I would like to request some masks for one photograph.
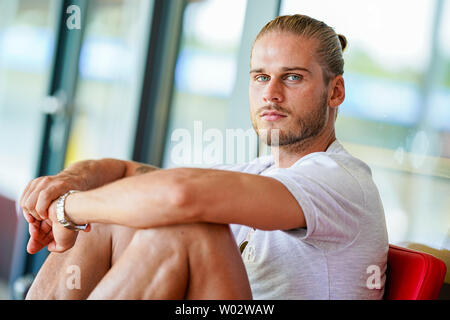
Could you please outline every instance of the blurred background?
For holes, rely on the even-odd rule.
[[[450,0],[344,1],[254,0],[5,0],[0,2],[0,299],[21,298],[14,295],[27,275],[35,275],[48,253],[44,252],[31,256],[26,253],[27,227],[16,211],[16,203],[27,183],[38,176],[55,174],[74,161],[107,157],[130,159],[168,168],[176,166],[171,155],[176,142],[172,133],[181,127],[194,135],[195,121],[202,121],[202,130],[215,129],[225,134],[227,129],[251,129],[248,108],[248,83],[249,57],[252,41],[262,26],[277,15],[300,13],[322,20],[347,37],[348,46],[344,54],[345,64],[346,99],[340,108],[337,124],[337,136],[349,152],[369,164],[383,201],[390,243],[406,246],[431,253],[445,261],[450,270]],[[449,272],[441,294],[441,298],[449,299]],[[261,151],[249,144],[249,161]],[[207,147],[208,141],[193,145],[193,149]],[[80,12],[68,10],[70,5],[76,5]]]

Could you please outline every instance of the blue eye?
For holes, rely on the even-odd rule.
[[[256,80],[256,81],[260,82],[264,82],[269,81],[270,77],[266,75],[260,75],[255,78]]]
[[[302,76],[293,74],[292,75],[288,75],[286,78],[287,80],[294,81],[298,81],[302,79]]]

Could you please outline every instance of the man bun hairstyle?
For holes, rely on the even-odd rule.
[[[341,34],[336,35],[338,36],[341,46],[342,52],[344,52],[347,46],[347,40],[345,36]]]
[[[316,50],[316,57],[318,62],[322,67],[325,85],[335,76],[344,74],[344,65],[343,52],[347,46],[347,40],[344,35],[338,34],[330,27],[323,22],[305,15],[295,14],[289,15],[279,16],[266,24],[257,35],[255,42],[264,35],[270,32],[289,32],[304,38],[317,40],[318,44]]]

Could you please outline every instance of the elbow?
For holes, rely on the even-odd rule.
[[[192,200],[192,196],[189,192],[188,188],[186,187],[184,183],[177,181],[176,181],[172,187],[172,190],[170,198],[170,202],[171,206],[175,209],[183,209],[188,208],[191,204]]]
[[[187,177],[179,176],[172,183],[171,190],[172,190],[170,198],[170,205],[173,211],[179,213],[181,222],[188,223],[201,222],[201,211],[196,194],[196,189],[193,183],[192,184],[192,179],[188,179]]]

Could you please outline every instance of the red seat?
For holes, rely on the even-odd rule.
[[[446,271],[446,266],[443,261],[429,254],[401,247],[390,245],[388,253],[387,270],[387,274],[384,298],[386,300],[428,300],[437,299],[445,277]]]

